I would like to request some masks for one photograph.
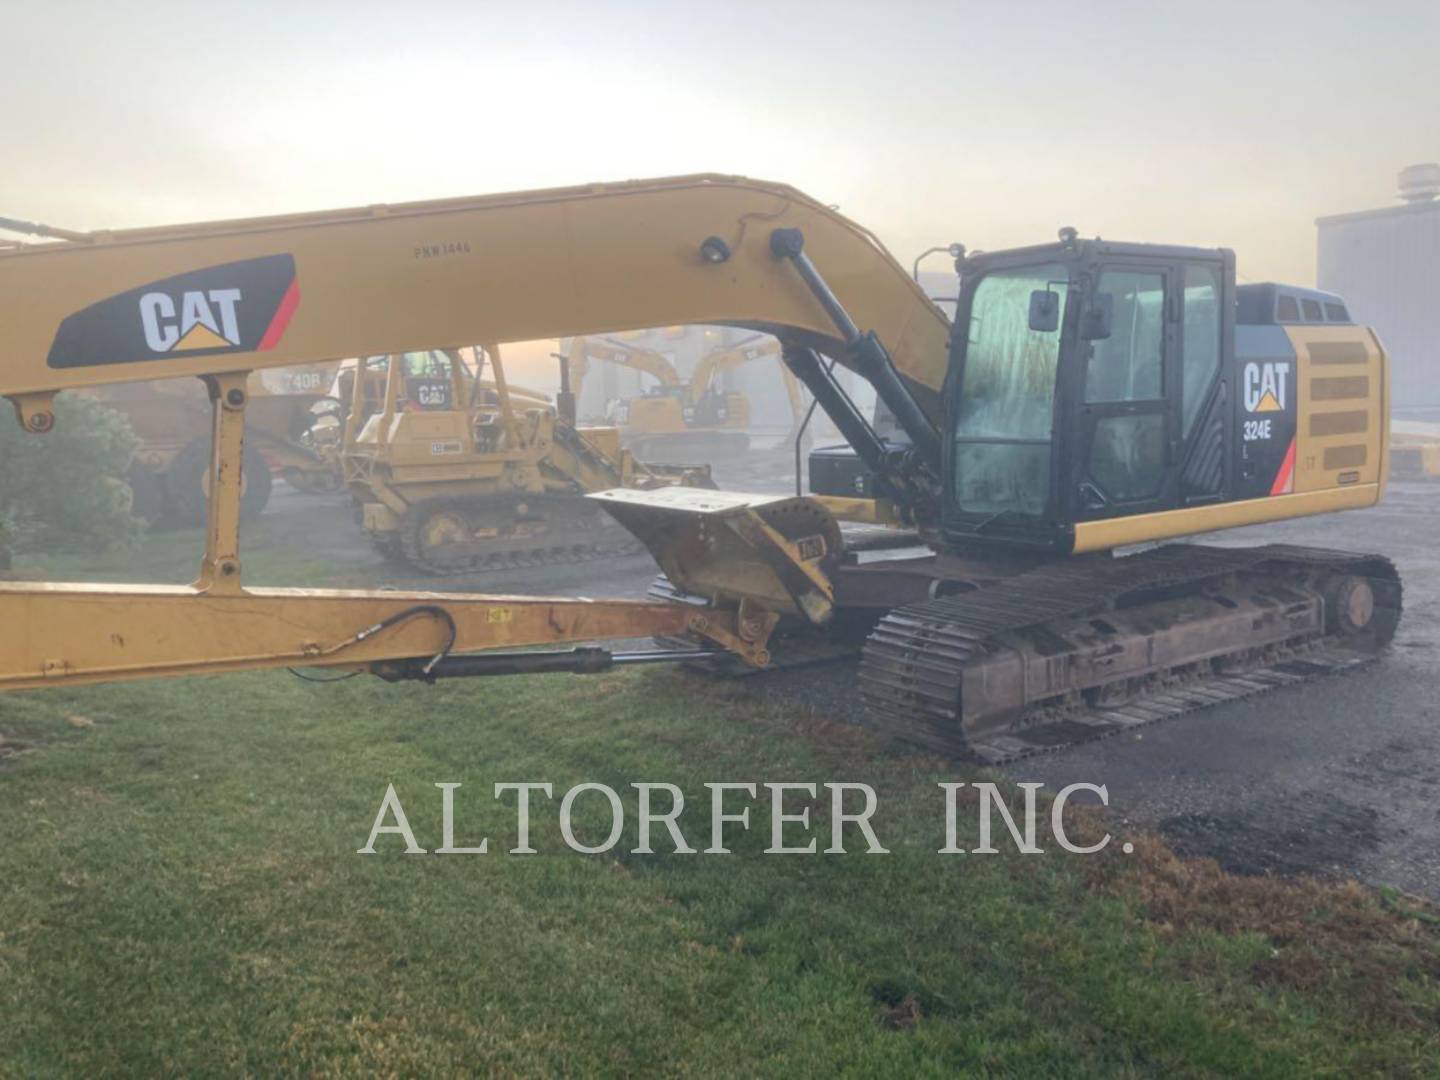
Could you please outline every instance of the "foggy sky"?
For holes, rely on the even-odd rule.
[[[332,3],[77,3],[0,0],[5,36],[0,213],[77,228],[120,227],[706,171],[741,173],[791,183],[871,227],[904,263],[924,247],[957,239],[977,249],[1048,241],[1067,223],[1089,236],[1236,247],[1242,280],[1314,281],[1314,216],[1394,203],[1394,175],[1401,166],[1440,157],[1440,3],[1187,3],[684,2]]]

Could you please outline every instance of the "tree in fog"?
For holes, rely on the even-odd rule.
[[[137,442],[124,418],[92,398],[65,392],[55,400],[56,424],[46,434],[26,434],[12,415],[0,418],[0,560],[8,561],[10,554],[47,550],[100,551],[128,547],[143,533],[143,524],[131,515],[132,496],[125,475]]]

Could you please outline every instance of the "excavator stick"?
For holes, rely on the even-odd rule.
[[[539,645],[694,633],[693,614],[675,605],[632,601],[490,596],[460,593],[248,588],[230,593],[189,586],[0,582],[0,690],[282,667],[325,667],[368,670],[390,677],[441,677],[478,650],[526,648]],[[543,654],[522,653],[536,666]],[[706,613],[719,624],[722,613]]]
[[[720,648],[757,667],[770,662],[765,644],[779,614],[738,603],[718,609],[629,600],[562,599],[421,592],[255,588],[242,585],[239,540],[247,371],[206,376],[213,414],[205,551],[197,580],[190,586],[0,582],[0,690],[299,666],[369,671],[388,679],[418,679],[547,671],[597,671],[618,663],[672,661],[714,656]],[[506,652],[497,650],[647,637],[698,641],[695,649],[616,654],[594,646],[560,652]]]

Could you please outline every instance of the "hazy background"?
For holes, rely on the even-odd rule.
[[[1396,170],[1440,155],[1440,2],[1191,3],[681,2],[335,3],[79,3],[0,0],[4,38],[0,213],[79,228],[116,227],[701,171],[735,172],[790,182],[873,228],[904,262],[929,245],[958,239],[977,249],[1046,241],[1062,223],[1108,237],[1236,247],[1243,279],[1314,281],[1314,216],[1393,203]]]

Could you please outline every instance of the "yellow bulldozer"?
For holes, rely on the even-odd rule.
[[[954,323],[867,230],[793,187],[736,176],[700,175],[105,234],[0,251],[0,384],[25,430],[40,436],[54,426],[53,395],[67,389],[189,374],[205,383],[215,423],[205,552],[193,586],[0,582],[0,689],[300,665],[418,680],[543,671],[595,672],[620,663],[736,657],[757,669],[783,663],[794,642],[855,640],[861,692],[877,727],[947,752],[997,762],[1365,664],[1390,642],[1401,616],[1401,582],[1384,555],[1282,545],[1235,547],[1165,541],[1241,526],[1374,506],[1383,494],[1388,466],[1388,360],[1374,332],[1347,319],[1285,320],[1278,303],[1309,292],[1283,285],[1238,285],[1231,250],[1084,239],[1068,228],[1053,242],[968,256],[957,246]],[[845,437],[849,457],[832,451],[804,497],[755,496],[678,487],[612,489],[590,496],[650,549],[666,576],[665,599],[565,599],[426,592],[278,589],[242,584],[239,526],[248,372],[353,356],[594,335],[678,324],[733,325],[775,335],[786,363]],[[202,307],[235,309],[221,345],[177,354],[154,322],[183,335]],[[511,422],[536,440],[496,443],[515,455],[558,444],[554,417],[515,415],[484,435],[500,441]],[[429,444],[479,441],[468,411],[437,424]],[[846,368],[872,386],[881,406],[867,416],[836,372]],[[678,644],[624,653],[597,642],[647,635]],[[430,427],[387,402],[387,425]]]
[[[614,487],[654,488],[674,484],[711,486],[708,468],[655,466],[638,463],[612,427],[578,427],[573,420],[573,395],[563,388],[558,409],[538,392],[509,388],[499,346],[389,355],[381,365],[366,363],[355,370],[343,457],[345,480],[367,535],[382,552],[428,574],[450,574],[596,558],[641,550],[638,542],[594,504],[578,496]],[[487,366],[493,378],[481,377]]]

